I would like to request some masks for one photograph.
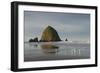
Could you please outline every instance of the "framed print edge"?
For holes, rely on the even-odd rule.
[[[95,14],[96,12],[95,17],[95,21],[96,19],[95,24],[95,46],[96,44],[95,49],[95,65],[98,66],[98,7],[95,7]]]
[[[11,70],[13,71],[17,71],[18,69],[18,11],[17,13],[18,8],[17,4],[14,2],[12,2],[11,5]]]
[[[70,68],[74,68],[89,67],[93,67],[97,66],[97,6],[90,6],[76,5],[69,5],[65,4],[67,5],[61,4],[56,4],[42,3],[27,2],[21,2],[13,1],[15,2],[11,2],[11,70],[14,71],[24,71],[39,70],[43,70],[58,69]],[[66,66],[59,66],[45,67],[31,68],[19,68],[18,65],[18,45],[19,47],[18,42],[18,38],[19,40],[18,36],[18,32],[19,34],[18,29],[18,5],[30,5],[43,6],[58,7],[63,7],[67,8],[65,7],[74,8],[79,8],[90,9],[94,9],[95,11],[95,64],[78,65]]]

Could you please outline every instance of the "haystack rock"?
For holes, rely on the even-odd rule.
[[[42,36],[40,40],[40,42],[44,42],[57,41],[61,41],[61,40],[57,32],[53,27],[49,26],[43,31]]]

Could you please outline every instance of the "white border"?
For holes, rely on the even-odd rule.
[[[18,44],[19,45],[18,48],[18,68],[30,68],[43,67],[58,66],[66,66],[64,65],[68,66],[73,65],[78,65],[91,64],[95,64],[95,10],[93,9],[86,9],[70,8],[66,8],[54,7],[38,6],[33,6],[19,5],[18,8],[18,27],[19,25],[18,30],[19,35],[18,38],[19,38],[18,41],[19,41]],[[67,13],[65,12],[74,13],[82,13],[87,14],[87,13],[91,15],[90,18],[90,26],[91,24],[90,28],[91,26],[90,31],[91,33],[90,34],[91,42],[90,40],[91,46],[90,44],[91,52],[91,59],[74,60],[66,60],[50,61],[42,61],[28,62],[24,62],[24,40],[23,36],[24,38],[24,32],[23,34],[24,30],[24,12],[25,10],[30,11],[38,11],[53,12],[62,12]]]

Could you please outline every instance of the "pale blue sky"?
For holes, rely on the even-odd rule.
[[[66,38],[71,41],[89,41],[90,37],[90,14],[86,14],[72,13],[66,13],[50,12],[44,12],[28,11],[24,11],[24,35],[25,41],[27,41],[31,38],[38,37],[40,39],[41,36],[44,29],[49,25],[53,27],[55,29],[56,29],[59,35],[62,40],[65,40]]]

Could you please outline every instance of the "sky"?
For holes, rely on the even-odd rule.
[[[58,33],[61,39],[64,40],[67,38],[70,41],[89,41],[90,39],[90,14],[76,13],[69,13],[53,12],[47,12],[31,11],[24,11],[24,41],[28,41],[31,38],[39,37],[37,38],[40,39],[42,35],[43,30],[48,26],[48,25],[53,27]]]

